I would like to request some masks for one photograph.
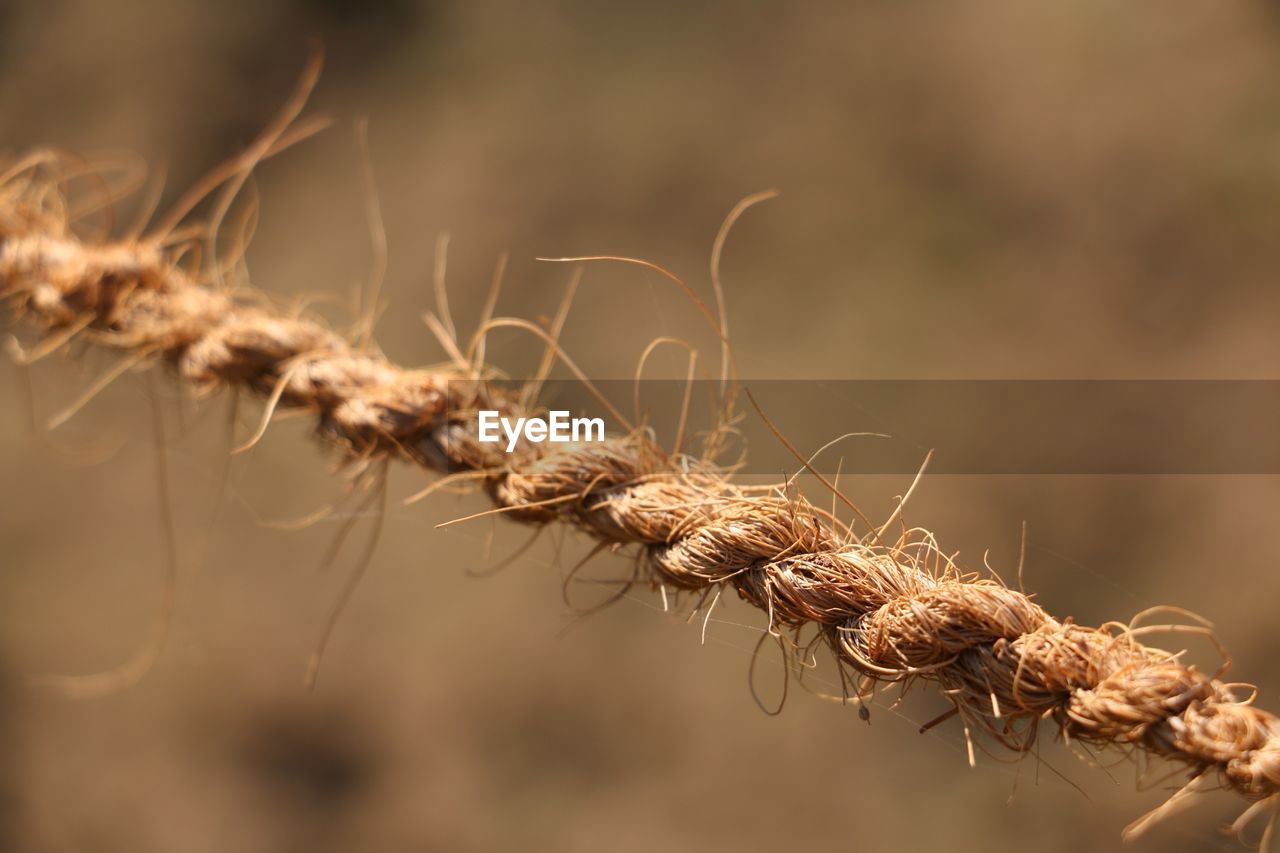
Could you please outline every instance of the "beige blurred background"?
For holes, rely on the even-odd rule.
[[[0,1],[0,149],[132,150],[169,169],[169,196],[248,142],[288,96],[313,37],[326,44],[329,62],[313,107],[336,117],[335,128],[260,168],[262,222],[248,259],[255,285],[274,294],[349,294],[368,277],[371,255],[353,121],[366,116],[391,257],[379,340],[395,360],[422,364],[442,357],[424,327],[435,235],[451,231],[450,294],[462,327],[474,324],[498,252],[513,253],[501,313],[534,319],[554,312],[569,270],[533,261],[536,256],[611,252],[649,258],[682,273],[706,296],[708,253],[720,219],[740,196],[774,186],[783,196],[746,214],[724,259],[734,340],[743,375],[756,378],[1277,378],[1280,335],[1280,13],[1268,2],[643,4],[302,0],[254,3]],[[548,538],[494,577],[470,578],[521,544],[523,529],[487,520],[436,531],[436,522],[486,508],[478,495],[398,506],[426,478],[400,465],[378,552],[333,640],[314,694],[299,683],[321,622],[358,553],[366,520],[332,568],[320,567],[339,521],[288,533],[263,522],[301,516],[342,495],[342,480],[299,420],[281,423],[219,483],[230,439],[225,399],[194,405],[168,380],[158,383],[181,568],[173,635],[157,666],[137,688],[105,699],[73,703],[27,687],[29,675],[98,671],[129,657],[158,606],[162,531],[147,380],[127,377],[53,435],[32,429],[22,373],[5,361],[0,385],[0,849],[26,851],[272,851],[853,849],[1064,850],[1120,848],[1120,829],[1169,794],[1163,772],[1104,754],[1102,770],[1046,740],[1040,758],[1007,765],[983,754],[970,770],[956,725],[915,733],[946,705],[928,690],[877,701],[868,728],[854,713],[794,688],[776,718],[755,707],[746,674],[763,616],[723,602],[706,631],[663,612],[646,589],[571,628],[558,578],[585,545]],[[1280,535],[1274,522],[1280,479],[1261,477],[937,477],[925,480],[909,510],[969,567],[1015,571],[1022,522],[1029,528],[1025,581],[1049,610],[1095,624],[1165,603],[1206,614],[1265,705],[1280,709]],[[650,272],[608,265],[589,267],[564,340],[593,377],[627,377],[650,338],[674,334],[715,349],[690,304]],[[1219,830],[1241,804],[1218,794],[1129,849],[1238,850]],[[37,416],[48,417],[111,363],[92,353],[40,365],[31,373]],[[884,517],[905,478],[845,480],[869,515]],[[498,366],[525,371],[536,348],[515,334],[496,334],[489,353]],[[767,653],[756,672],[765,699],[779,696],[783,671]],[[597,578],[628,571],[620,555],[594,564]],[[779,413],[778,422],[825,418],[820,411]],[[1213,649],[1191,643],[1190,655],[1213,668]],[[860,425],[828,423],[832,437]]]

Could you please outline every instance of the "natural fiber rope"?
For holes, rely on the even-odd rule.
[[[570,523],[604,544],[638,545],[655,583],[704,592],[729,587],[768,614],[774,632],[815,623],[842,666],[873,682],[917,679],[936,683],[969,727],[978,727],[1015,751],[1030,748],[1041,720],[1052,720],[1065,738],[1128,745],[1187,764],[1198,783],[1216,775],[1223,785],[1254,801],[1280,793],[1280,719],[1239,697],[1236,690],[1170,654],[1139,643],[1140,629],[1117,623],[1091,629],[1053,618],[1023,594],[995,581],[961,573],[917,530],[887,544],[874,535],[855,540],[802,497],[734,485],[711,469],[669,456],[641,432],[585,446],[523,445],[513,456],[477,439],[476,412],[483,407],[513,413],[519,405],[460,372],[408,370],[365,352],[317,322],[290,316],[197,281],[157,239],[94,244],[74,237],[47,186],[0,179],[0,297],[42,331],[50,345],[78,335],[138,359],[163,360],[199,392],[241,386],[317,415],[320,433],[354,460],[399,458],[436,471],[474,470],[495,503],[524,524]]]

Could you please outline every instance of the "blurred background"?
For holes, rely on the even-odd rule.
[[[450,231],[449,292],[461,328],[473,328],[497,256],[512,253],[499,313],[538,320],[556,311],[569,271],[534,257],[623,253],[667,265],[708,297],[708,258],[719,221],[741,196],[774,186],[782,196],[748,212],[729,240],[724,264],[733,339],[746,378],[1277,378],[1280,335],[1280,15],[1272,2],[1227,2],[640,4],[305,0],[256,2],[0,2],[0,150],[52,144],[77,152],[132,151],[168,172],[167,201],[249,141],[285,102],[314,38],[327,48],[327,66],[312,106],[336,125],[257,171],[262,220],[248,258],[254,286],[281,296],[332,294],[342,305],[369,276],[372,254],[353,123],[365,116],[390,254],[379,343],[402,364],[442,359],[424,326],[436,235]],[[527,533],[491,518],[436,531],[433,524],[487,508],[482,497],[440,495],[406,508],[398,500],[428,482],[422,473],[397,465],[378,551],[330,646],[314,693],[300,679],[322,622],[372,525],[363,518],[332,567],[322,566],[341,519],[287,532],[266,522],[303,516],[344,495],[332,458],[297,420],[278,423],[254,451],[229,463],[228,400],[190,401],[171,381],[158,382],[168,486],[160,490],[147,378],[125,377],[54,434],[36,428],[112,363],[94,351],[22,370],[0,365],[0,845],[18,851],[669,850],[812,848],[1004,850],[1118,849],[1120,831],[1181,783],[1117,755],[1083,756],[1046,741],[1039,757],[1012,764],[981,754],[970,770],[956,724],[915,732],[946,705],[927,690],[878,699],[869,721],[791,685],[782,714],[768,717],[753,702],[746,675],[764,615],[725,599],[702,634],[643,589],[585,621],[569,617],[559,578],[586,544],[549,537],[488,578]],[[1026,585],[1049,610],[1094,625],[1164,603],[1204,613],[1234,657],[1232,677],[1259,683],[1261,705],[1280,709],[1278,479],[1274,477],[947,477],[926,478],[907,512],[973,569],[989,564],[1011,579],[1027,523]],[[668,283],[639,267],[589,265],[563,340],[591,376],[626,378],[653,336],[682,336],[715,353],[698,313]],[[94,672],[124,661],[143,640],[161,597],[163,499],[174,513],[181,562],[173,636],[141,685],[105,699],[71,702],[26,686],[32,674]],[[1215,794],[1129,849],[1238,850],[1220,831],[1242,804]],[[885,517],[910,478],[863,476],[842,484],[871,517]],[[493,335],[490,360],[518,374],[538,348],[511,332]],[[762,700],[775,704],[784,684],[776,653],[765,651],[755,673]],[[622,554],[592,564],[598,578],[626,574],[632,563]],[[825,419],[818,410],[777,413],[779,426]],[[1188,655],[1214,669],[1214,649],[1191,642]],[[244,406],[237,436],[247,436],[258,410]],[[682,375],[674,354],[654,374]],[[835,691],[820,669],[809,688]],[[831,438],[861,426],[831,421]],[[988,410],[946,417],[998,419]]]

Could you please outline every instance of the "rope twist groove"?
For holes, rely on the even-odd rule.
[[[920,531],[909,531],[891,545],[873,537],[852,540],[803,497],[739,487],[708,467],[682,465],[639,432],[584,446],[523,445],[513,454],[478,440],[477,412],[486,408],[517,416],[520,405],[463,371],[406,369],[359,348],[323,325],[201,283],[157,239],[95,244],[76,238],[45,199],[17,182],[0,188],[0,299],[48,336],[76,335],[129,355],[166,362],[201,395],[223,388],[247,388],[284,406],[314,412],[320,434],[353,460],[396,458],[440,472],[475,470],[495,504],[525,524],[569,523],[603,543],[638,546],[653,582],[702,593],[727,586],[769,615],[772,631],[815,625],[843,667],[873,682],[919,679],[936,683],[965,722],[1014,750],[1030,749],[1042,720],[1051,720],[1068,739],[1128,745],[1186,764],[1196,778],[1208,772],[1246,799],[1262,800],[1280,793],[1280,719],[1236,695],[1238,690],[1163,651],[1143,645],[1128,625],[1087,628],[1052,617],[1026,595],[990,579],[960,573]]]

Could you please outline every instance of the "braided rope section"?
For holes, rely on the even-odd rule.
[[[525,524],[569,523],[605,545],[637,545],[652,583],[705,593],[729,587],[767,614],[777,634],[814,623],[845,671],[860,675],[863,685],[917,679],[936,683],[965,723],[1014,750],[1030,749],[1042,720],[1051,720],[1063,737],[1127,746],[1187,764],[1195,783],[1213,780],[1257,802],[1280,793],[1280,718],[1256,707],[1234,687],[1139,641],[1144,631],[1118,623],[1091,629],[1052,617],[1026,595],[993,580],[960,573],[937,549],[928,533],[907,531],[890,544],[873,534],[857,538],[800,496],[733,484],[714,470],[667,454],[641,431],[586,446],[525,445],[509,456],[499,445],[478,442],[477,411],[490,408],[518,415],[518,401],[502,396],[464,371],[403,369],[321,325],[203,283],[159,237],[101,243],[76,238],[50,188],[12,178],[0,184],[0,295],[14,313],[41,331],[46,351],[78,337],[120,351],[138,364],[162,360],[200,393],[230,387],[249,388],[278,405],[314,412],[320,434],[353,460],[401,459],[438,472],[471,470],[498,507]]]

